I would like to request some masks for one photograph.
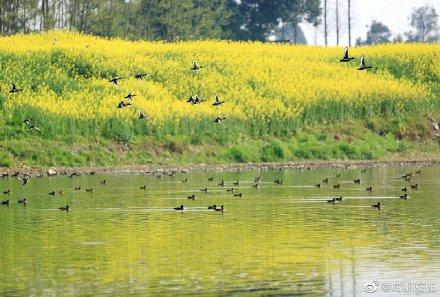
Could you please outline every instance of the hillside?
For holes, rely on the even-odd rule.
[[[329,48],[220,41],[204,41],[173,43],[132,42],[121,40],[109,40],[67,32],[51,32],[36,35],[20,35],[0,38],[0,145],[0,166],[10,167],[29,166],[77,166],[158,163],[198,163],[280,161],[308,159],[375,159],[387,157],[439,156],[439,141],[430,119],[440,120],[440,45],[396,44],[351,49],[350,54],[357,58],[363,54],[374,69],[357,72],[358,62],[340,63],[342,48]],[[118,105],[130,91],[136,95],[129,106],[117,109]],[[207,101],[194,105],[186,102],[194,94]],[[212,106],[214,93],[226,102],[219,106]],[[199,72],[190,70],[193,58],[203,67]],[[14,93],[9,93],[9,82],[24,90]],[[114,76],[121,76],[118,88],[108,81]],[[148,73],[143,82],[133,77],[138,73]],[[218,116],[227,118],[221,124],[213,123]],[[148,115],[148,119],[139,119],[139,110]],[[29,129],[33,124],[39,129]],[[30,125],[23,123],[30,118]]]

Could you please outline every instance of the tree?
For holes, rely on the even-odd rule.
[[[348,16],[348,29],[349,41],[349,45],[351,48],[351,0],[348,0],[348,10],[347,8]]]
[[[359,45],[363,44],[368,45],[380,43],[386,43],[390,42],[391,34],[391,32],[387,26],[380,22],[373,20],[371,24],[367,33],[367,37],[365,41],[363,41],[359,38],[357,41],[357,45]]]
[[[340,31],[339,22],[339,0],[336,0],[335,8],[336,12],[335,17],[336,15],[336,43],[338,47],[339,45],[339,29]]]
[[[233,16],[233,24],[238,31],[233,35],[235,39],[265,40],[270,32],[274,31],[280,23],[282,24],[291,23],[294,27],[304,20],[310,23],[319,24],[321,12],[320,4],[319,0],[243,0],[239,2],[231,1],[233,10],[237,11],[238,15]],[[241,20],[241,23],[237,23],[237,20]]]
[[[432,42],[440,40],[439,35],[438,15],[435,10],[433,6],[426,5],[419,8],[413,10],[411,17],[411,25],[413,30],[405,33],[406,36],[409,42]]]
[[[324,0],[324,30],[325,46],[329,45],[328,44],[328,34],[327,17],[327,10],[328,12],[327,5],[327,0]]]

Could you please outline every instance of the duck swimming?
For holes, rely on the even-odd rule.
[[[181,205],[178,207],[172,208],[175,210],[180,211],[178,210],[183,211],[184,210],[184,206],[182,205]]]
[[[373,208],[377,208],[379,211],[380,209],[382,206],[382,205],[379,201],[377,204],[372,205]]]
[[[69,211],[70,209],[68,205],[64,206],[66,207],[59,207],[59,210],[65,211]]]

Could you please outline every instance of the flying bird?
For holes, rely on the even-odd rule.
[[[214,100],[215,100],[213,104],[211,105],[216,106],[218,106],[226,102],[224,101],[220,101],[217,95],[214,95]]]
[[[360,62],[360,68],[357,69],[360,70],[360,71],[373,68],[372,66],[368,65],[368,66],[366,65],[364,56],[362,56]]]
[[[131,105],[131,103],[126,103],[123,101],[122,101],[118,104],[117,108],[123,108],[127,106]]]
[[[110,80],[108,81],[112,83],[116,86],[119,87],[118,85],[118,81],[122,79],[123,78],[118,77],[114,77]]]
[[[124,99],[128,99],[130,101],[137,95],[135,94],[134,94],[131,92],[129,92],[124,98]]]
[[[139,117],[137,118],[142,119],[147,119],[148,117],[149,116],[141,111],[137,112],[139,113]]]
[[[10,86],[10,91],[8,92],[13,93],[14,93],[22,91],[22,88],[17,88],[15,84],[11,83]]]
[[[149,74],[145,73],[141,73],[143,74],[136,74],[134,77],[137,79],[141,81],[144,81],[144,77],[145,77]]]
[[[196,71],[200,70],[202,67],[202,66],[198,64],[194,59],[192,62],[192,67],[189,69]]]
[[[218,117],[213,121],[216,123],[220,124],[227,118],[223,117]]]
[[[344,51],[344,55],[343,59],[340,60],[340,62],[348,62],[356,58],[352,57],[349,57],[349,53],[348,48],[347,46]]]

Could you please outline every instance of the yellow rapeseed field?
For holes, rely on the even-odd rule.
[[[137,113],[140,109],[148,114],[150,123],[160,126],[167,122],[177,122],[182,119],[198,120],[223,116],[229,119],[268,121],[275,119],[296,118],[307,108],[327,101],[345,103],[362,108],[383,101],[391,101],[396,109],[403,108],[408,101],[422,102],[437,97],[440,68],[440,45],[408,44],[396,44],[354,48],[349,53],[355,57],[365,56],[374,69],[367,71],[357,71],[358,62],[354,61],[348,64],[339,63],[343,48],[329,48],[242,42],[214,41],[201,41],[174,43],[110,40],[68,32],[50,32],[36,35],[18,35],[0,38],[1,88],[4,115],[11,120],[17,108],[31,108],[45,114],[77,120],[103,120],[114,118],[130,123],[137,118]],[[133,100],[133,106],[117,109],[117,105],[130,90],[137,95]],[[194,106],[186,102],[189,96],[196,94],[207,102]],[[227,102],[219,107],[212,106],[214,93]],[[115,75],[122,77],[119,89],[107,81]],[[23,88],[22,92],[9,94],[10,81]],[[195,73],[190,70],[193,58],[204,68]],[[149,73],[144,82],[134,79],[134,75],[143,72]]]

